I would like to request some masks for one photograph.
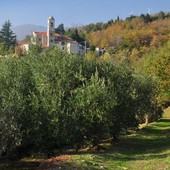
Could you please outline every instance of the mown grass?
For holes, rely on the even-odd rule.
[[[101,153],[85,153],[77,154],[72,156],[76,163],[79,167],[79,169],[86,170],[95,170],[99,169],[116,170],[169,170],[170,168],[170,108],[165,111],[164,117],[157,122],[152,123],[146,127],[138,131],[134,134],[123,137],[121,137],[120,142],[116,145],[109,148],[105,152]]]
[[[158,121],[150,124],[142,129],[133,134],[126,136],[122,136],[119,142],[113,146],[109,145],[109,143],[105,143],[107,147],[106,151],[97,152],[97,151],[91,152],[93,151],[82,151],[75,154],[69,154],[69,160],[64,160],[56,159],[59,165],[55,166],[55,158],[53,164],[49,166],[54,168],[47,168],[40,166],[45,159],[32,159],[34,158],[27,159],[23,159],[19,161],[15,162],[10,162],[0,161],[0,170],[13,170],[11,169],[20,170],[30,170],[37,169],[39,170],[46,169],[50,170],[51,169],[86,170],[101,170],[99,169],[108,170],[170,170],[170,107],[165,112],[164,117]]]

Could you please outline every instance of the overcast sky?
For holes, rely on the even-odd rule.
[[[142,13],[149,13],[153,14],[161,11],[170,12],[170,0],[0,0],[0,26],[7,20],[9,19],[14,27],[23,24],[34,24],[43,26],[47,26],[47,20],[48,16],[53,16],[56,21],[56,25],[63,23],[67,27],[81,25],[85,25],[90,23],[94,23],[102,21],[102,22],[106,22],[111,19],[116,19],[118,16],[123,19],[131,15],[139,15]]]

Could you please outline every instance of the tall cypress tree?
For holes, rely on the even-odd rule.
[[[11,29],[11,25],[12,26],[10,21],[8,20],[9,21],[5,21],[5,22],[2,26],[2,28],[0,32],[0,42],[4,44],[4,48],[5,48],[4,50],[8,51],[11,47],[13,48],[16,44],[16,36]]]

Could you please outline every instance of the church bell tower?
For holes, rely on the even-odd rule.
[[[47,35],[47,47],[49,47],[53,45],[54,43],[54,39],[53,36],[54,38],[53,34],[55,33],[55,20],[51,15],[48,19]]]

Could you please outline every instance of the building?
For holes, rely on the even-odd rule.
[[[33,36],[31,42],[33,44],[37,44],[41,46],[42,48],[46,48],[54,46],[58,46],[61,50],[67,51],[70,54],[79,54],[84,55],[86,50],[85,47],[72,39],[68,37],[55,33],[55,20],[51,15],[48,19],[47,32],[33,32]]]
[[[19,48],[20,47],[22,54],[28,54],[29,49],[31,42],[29,41],[22,41],[18,43]]]
[[[27,54],[29,50],[29,47],[30,43],[22,43],[24,44],[19,44],[23,54]]]
[[[98,55],[101,56],[104,54],[105,54],[106,50],[105,52],[105,49],[98,47],[96,47],[95,50]]]

